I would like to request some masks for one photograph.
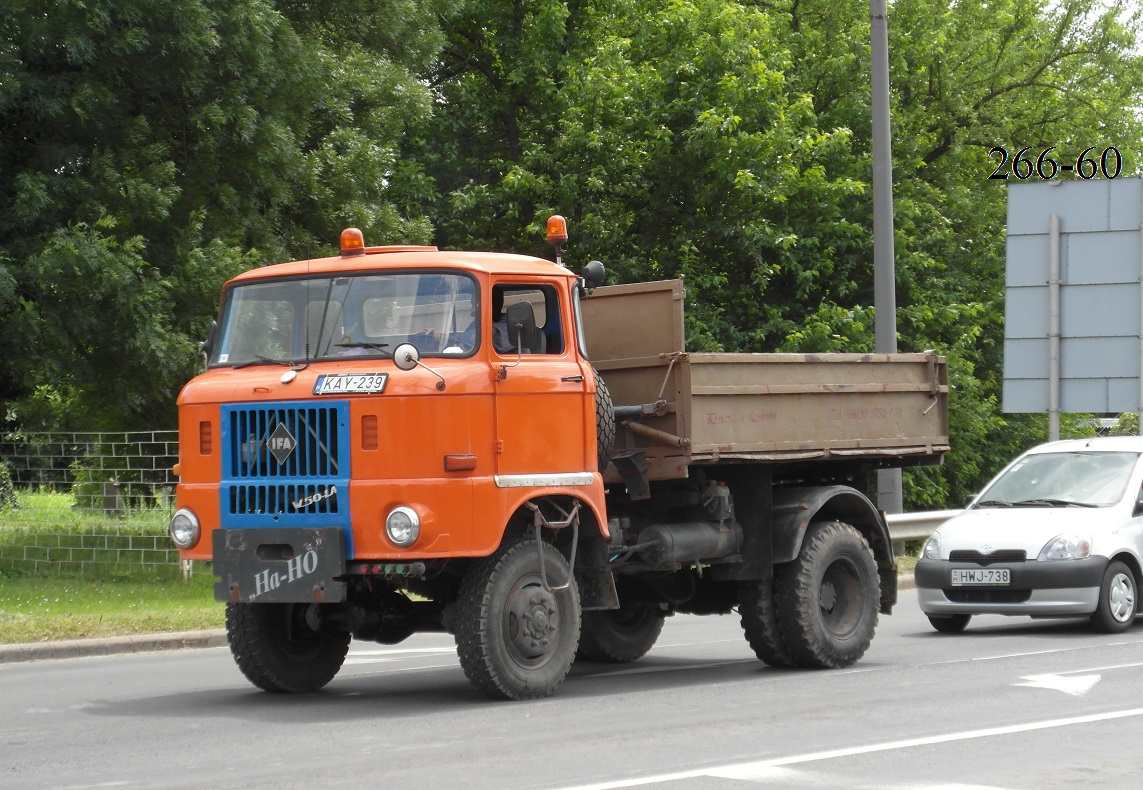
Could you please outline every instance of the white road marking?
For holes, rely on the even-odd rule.
[[[1143,707],[1127,710],[1034,722],[1018,725],[985,728],[941,735],[915,738],[776,758],[745,763],[732,764],[604,782],[563,787],[562,790],[609,790],[706,777],[746,780],[772,777],[774,768],[839,758],[982,738],[987,738],[1127,718],[1143,716]]]
[[[1083,696],[1101,680],[1101,675],[1082,675],[1074,677],[1065,677],[1061,674],[1037,674],[1039,675],[1023,676],[1022,681],[1015,684],[1017,686],[1048,689],[1060,691],[1075,696]]]

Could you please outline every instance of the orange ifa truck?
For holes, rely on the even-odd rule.
[[[896,602],[896,567],[886,522],[866,493],[876,469],[939,463],[947,449],[947,365],[936,354],[687,354],[683,341],[684,290],[681,280],[603,287],[604,267],[593,260],[577,275],[561,264],[567,224],[553,216],[548,229],[557,259],[415,247],[367,247],[359,230],[342,233],[340,256],[263,266],[226,283],[218,316],[203,347],[208,366],[179,395],[179,484],[170,533],[184,560],[211,561],[233,656],[247,679],[268,692],[309,692],[330,683],[342,665],[352,638],[392,645],[425,630],[453,633],[461,666],[475,688],[495,697],[526,699],[551,695],[576,661],[629,662],[647,653],[672,613],[739,614],[744,635],[760,660],[779,667],[845,667],[866,653],[878,621]]]

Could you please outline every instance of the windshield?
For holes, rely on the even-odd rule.
[[[975,507],[1042,506],[1072,506],[1105,507],[1113,505],[1121,499],[1138,457],[1136,452],[1058,452],[1028,455],[1004,472],[977,500]]]
[[[349,356],[389,356],[397,345],[411,341],[424,356],[463,356],[471,353],[476,343],[476,284],[470,276],[454,273],[398,272],[241,283],[229,289],[224,296],[218,338],[209,363],[213,366],[240,366],[254,364],[291,364]]]

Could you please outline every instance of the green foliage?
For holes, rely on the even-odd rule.
[[[170,427],[178,385],[200,365],[197,353],[225,279],[262,262],[327,254],[343,226],[361,227],[370,243],[409,242],[550,254],[541,238],[545,216],[562,212],[572,224],[567,260],[603,259],[614,283],[685,276],[688,290],[687,343],[695,351],[861,351],[873,348],[872,239],[868,15],[864,5],[823,0],[330,0],[190,0],[173,4],[156,0],[10,0],[0,27],[0,342],[0,392],[7,419],[32,430]],[[1054,147],[1061,163],[1089,145],[1118,147],[1128,176],[1140,173],[1143,138],[1142,8],[1115,0],[895,0],[889,10],[898,339],[902,350],[934,349],[950,358],[952,450],[942,468],[909,471],[905,489],[911,508],[957,505],[1017,452],[1047,437],[1043,415],[1005,415],[1001,401],[1006,189],[986,176],[997,166],[989,148]]]
[[[471,0],[446,29],[448,44],[431,80],[441,99],[435,118],[404,147],[410,204],[427,205],[442,245],[546,252],[540,238],[544,216],[562,212],[572,224],[568,258],[604,260],[613,283],[686,276],[688,293],[687,344],[693,350],[861,351],[873,348],[872,233],[869,83],[869,20],[865,6],[813,0],[769,3],[708,0],[614,0],[604,3]],[[951,5],[937,0],[897,0],[890,9],[898,327],[901,350],[933,349],[950,357],[952,449],[943,467],[906,473],[908,507],[956,506],[1021,450],[1046,438],[1043,416],[1003,414],[999,396],[1002,380],[1006,191],[986,177],[995,167],[989,148],[1057,145],[1061,162],[1089,145],[1115,145],[1125,154],[1129,174],[1138,173],[1143,141],[1139,116],[1128,108],[1141,106],[1140,9],[1098,0],[975,0]]]
[[[396,167],[395,146],[405,124],[427,113],[428,90],[416,77],[440,44],[436,15],[446,13],[453,1],[411,2],[272,3],[267,0],[90,0],[45,4],[40,0],[11,0],[0,24],[0,341],[13,352],[0,357],[0,400],[19,427],[57,430],[170,427],[177,390],[199,363],[195,342],[204,336],[223,281],[254,264],[332,252],[340,228],[353,223],[380,237],[428,236],[427,224],[416,216],[408,220],[385,198],[388,172]]]
[[[18,507],[18,502],[16,496],[10,471],[7,464],[4,459],[0,458],[0,511],[9,508],[14,508]]]
[[[1138,412],[1128,412],[1119,415],[1115,423],[1110,432],[1111,435],[1122,436],[1135,436],[1140,435],[1139,428],[1139,416]]]

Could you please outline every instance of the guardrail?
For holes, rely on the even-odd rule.
[[[903,514],[887,514],[886,519],[891,539],[896,553],[901,554],[903,542],[910,540],[917,540],[927,538],[944,522],[964,511],[957,509]]]

